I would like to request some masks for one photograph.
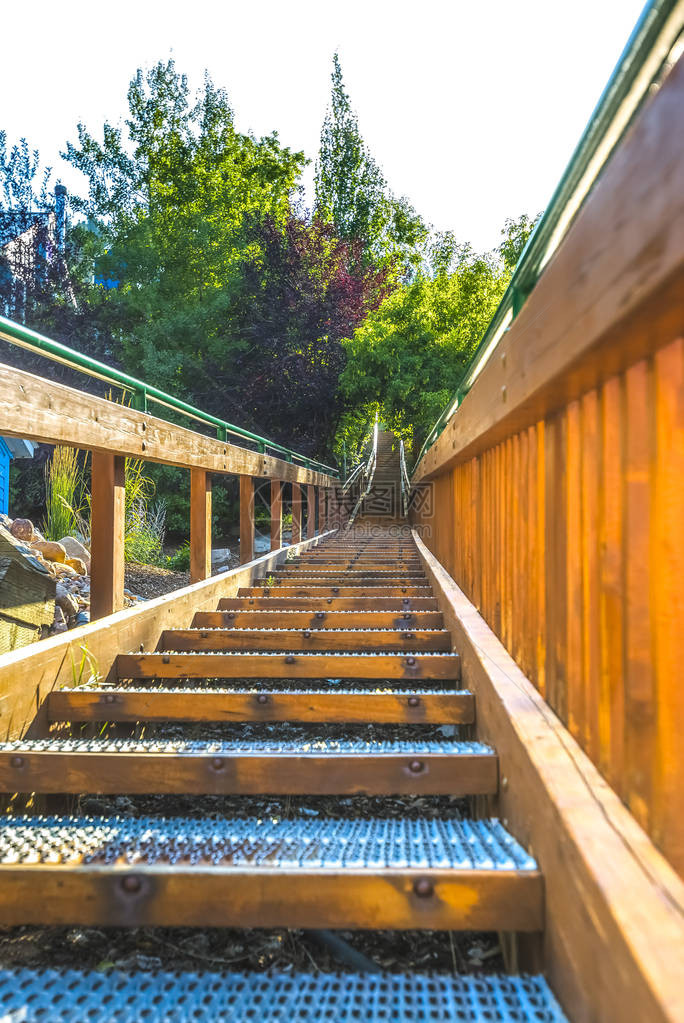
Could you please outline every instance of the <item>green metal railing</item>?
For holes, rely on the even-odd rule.
[[[133,408],[146,412],[150,403],[166,407],[184,416],[214,428],[218,439],[227,443],[229,434],[254,444],[260,453],[273,453],[287,461],[299,463],[306,468],[339,478],[339,470],[300,454],[278,443],[224,421],[131,376],[72,349],[11,320],[0,316],[0,338],[14,345],[30,350],[82,373],[101,380],[131,394]]]
[[[544,213],[524,248],[507,289],[460,382],[455,396],[443,412],[428,435],[417,459],[414,471],[428,449],[438,438],[529,296],[546,266],[561,242],[611,154],[624,135],[632,119],[647,96],[653,83],[658,79],[681,38],[684,24],[684,0],[652,0],[646,6],[626,45],[563,175]]]

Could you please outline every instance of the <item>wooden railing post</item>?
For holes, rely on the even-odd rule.
[[[198,582],[211,576],[211,536],[212,490],[211,476],[205,470],[192,468],[191,474],[190,529],[190,574],[191,582]]]
[[[245,564],[254,560],[254,536],[255,532],[254,517],[254,481],[252,476],[240,475],[240,563]]]
[[[280,480],[271,480],[270,495],[270,504],[271,550],[276,550],[282,547],[282,485]]]
[[[291,543],[296,544],[300,542],[302,538],[302,495],[301,486],[296,483],[292,483],[292,528]]]
[[[316,489],[314,485],[307,485],[307,539],[311,539],[315,536],[316,516]]]
[[[125,514],[125,458],[109,452],[92,451],[91,516],[91,621],[123,609]]]

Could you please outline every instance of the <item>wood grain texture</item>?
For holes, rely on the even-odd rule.
[[[190,867],[178,864],[172,868],[141,865],[134,868],[118,867],[108,870],[88,865],[0,867],[0,922],[4,927],[20,923],[77,925],[234,927],[369,928],[462,930],[491,930],[502,927],[512,931],[534,931],[539,928],[543,903],[543,880],[537,872],[404,870],[362,871],[291,870]],[[415,895],[414,886],[419,879],[431,880],[435,893],[427,899]],[[128,876],[135,877],[137,892],[131,897],[122,881]]]
[[[243,609],[234,611],[213,611],[196,613],[192,621],[192,628],[294,628],[303,629],[336,628],[423,629],[437,629],[443,627],[443,617],[440,611],[417,611],[401,612],[370,610],[341,612],[304,610],[300,611],[254,610]]]
[[[112,453],[93,451],[92,459],[91,506],[91,594],[90,613],[93,620],[112,614],[123,608],[124,569],[125,495],[125,480],[124,459]]]
[[[402,679],[406,681],[422,679],[458,679],[460,675],[460,662],[457,654],[380,654],[371,656],[360,654],[313,654],[304,656],[264,653],[251,655],[247,653],[239,655],[204,653],[155,653],[119,654],[116,659],[116,672],[118,677],[128,679],[153,678],[287,678]]]
[[[289,753],[216,755],[212,753],[176,753],[32,752],[21,756],[21,767],[11,766],[17,759],[15,754],[0,751],[0,791],[53,793],[208,794],[286,795],[301,794],[363,794],[370,795],[437,794],[456,796],[491,795],[498,789],[497,758],[495,754],[391,754]]]
[[[415,629],[376,631],[359,631],[345,625],[344,630],[336,629],[300,629],[276,628],[272,626],[260,631],[248,628],[225,628],[205,631],[201,629],[181,630],[165,630],[160,638],[159,649],[181,651],[279,650],[326,651],[397,651],[401,650],[443,652],[451,650],[450,636],[447,631],[423,631]]]
[[[275,691],[231,692],[197,691],[189,698],[187,694],[155,691],[144,692],[109,688],[103,691],[81,690],[57,690],[48,696],[48,719],[55,721],[130,721],[160,722],[169,721],[285,721],[370,723],[377,722],[413,724],[471,724],[474,719],[474,697],[468,693],[418,693],[414,690],[358,693],[339,691]]]
[[[419,547],[447,623],[463,658],[463,679],[477,698],[478,735],[499,750],[501,777],[508,780],[499,795],[499,812],[516,837],[532,851],[545,878],[545,961],[549,980],[570,1018],[608,1023],[618,1020],[678,1021],[684,1018],[681,954],[684,943],[684,884],[557,718],[458,586],[419,540]]]
[[[0,417],[4,434],[50,443],[56,443],[187,468],[201,468],[211,472],[280,479],[284,481],[330,486],[335,482],[331,477],[269,455],[260,454],[227,442],[220,441],[128,407],[0,364]]]
[[[198,582],[211,576],[211,545],[212,488],[211,477],[204,469],[191,469],[190,525],[190,582]]]

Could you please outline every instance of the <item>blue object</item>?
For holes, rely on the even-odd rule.
[[[9,489],[9,479],[10,461],[13,456],[4,440],[0,436],[0,513],[8,514]]]

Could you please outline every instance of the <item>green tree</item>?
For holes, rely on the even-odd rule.
[[[428,267],[412,282],[393,291],[345,343],[348,361],[340,379],[340,387],[349,411],[343,420],[339,437],[358,434],[358,420],[369,419],[377,407],[387,426],[406,438],[417,451],[427,433],[445,406],[450,401],[504,291],[509,276],[495,257],[476,255],[469,246],[456,244],[451,234],[436,237],[431,249]]]
[[[529,238],[540,219],[542,214],[538,213],[536,217],[532,218],[525,214],[516,219],[512,218],[507,218],[501,231],[503,240],[496,250],[500,257],[506,270],[512,274]]]
[[[406,199],[393,196],[380,168],[369,152],[361,136],[357,119],[344,85],[339,57],[335,53],[333,62],[331,101],[322,128],[315,180],[315,213],[320,219],[333,225],[335,235],[349,242],[361,240],[364,263],[392,266],[398,274],[404,274],[420,262],[420,249],[427,236],[426,226]]]
[[[236,132],[227,96],[207,79],[194,100],[186,79],[171,62],[157,64],[146,76],[139,70],[128,91],[129,114],[124,129],[105,124],[101,143],[79,124],[77,144],[69,143],[64,157],[85,175],[89,193],[75,206],[89,217],[89,230],[82,243],[96,264],[96,280],[107,285],[106,299],[119,330],[120,358],[127,368],[171,391],[189,396],[214,411],[222,404],[215,371],[226,375],[249,341],[238,329],[254,296],[247,282],[247,270],[264,261],[260,233],[265,221],[284,227],[290,214],[291,196],[306,158],[280,145],[275,134],[259,139]]]

